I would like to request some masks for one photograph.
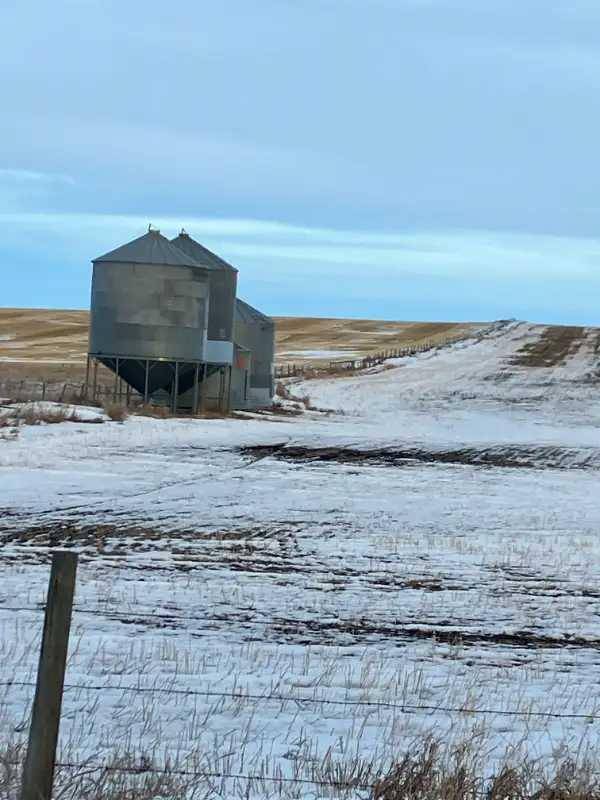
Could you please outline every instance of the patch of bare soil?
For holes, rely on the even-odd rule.
[[[452,620],[441,621],[433,628],[393,621],[378,621],[367,618],[326,620],[315,618],[275,618],[272,625],[273,630],[287,641],[291,640],[301,645],[320,644],[340,644],[340,636],[345,636],[354,644],[362,644],[377,638],[383,638],[388,642],[396,640],[400,642],[412,641],[433,640],[441,644],[460,647],[475,647],[481,645],[494,645],[532,649],[543,648],[552,649],[579,648],[600,650],[600,639],[572,636],[568,634],[558,637],[541,634],[531,630],[523,630],[508,632],[474,631],[457,630]]]
[[[206,531],[188,530],[167,533],[140,525],[56,523],[44,523],[25,529],[15,522],[16,515],[6,515],[6,525],[0,527],[0,545],[17,545],[18,550],[9,555],[0,552],[0,559],[31,561],[31,548],[37,550],[42,562],[47,559],[41,548],[77,547],[85,558],[119,558],[155,550],[163,546],[170,556],[167,569],[185,573],[197,570],[227,570],[249,574],[274,575],[279,583],[300,574],[310,578],[321,591],[343,591],[352,581],[380,591],[420,590],[429,592],[456,591],[465,588],[462,584],[442,575],[428,575],[400,576],[384,568],[388,561],[380,558],[378,570],[366,570],[342,564],[323,564],[311,549],[307,549],[299,539],[297,529],[303,527],[301,523],[270,527],[244,527],[239,529]],[[144,563],[141,568],[150,570],[166,568],[161,561],[158,567]],[[138,568],[128,562],[128,568]],[[339,524],[331,523],[336,530]]]
[[[572,355],[577,351],[585,339],[585,328],[572,326],[552,326],[545,329],[538,340],[524,345],[516,354],[511,363],[516,366],[525,367],[552,367],[561,365]]]
[[[525,445],[495,446],[479,448],[461,448],[442,450],[433,450],[420,447],[396,448],[379,448],[367,450],[339,447],[327,447],[315,448],[300,446],[270,445],[242,447],[241,452],[255,459],[270,457],[293,462],[331,462],[360,465],[408,466],[416,464],[447,464],[492,467],[516,468],[573,469],[596,468],[600,463],[600,454],[596,448],[581,449],[550,446],[531,446]]]

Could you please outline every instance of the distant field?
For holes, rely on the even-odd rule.
[[[79,379],[84,375],[87,345],[89,313],[85,311],[72,311],[29,309],[0,309],[0,366],[3,376],[19,378],[25,377],[37,380],[50,379]]]
[[[277,363],[326,363],[332,360],[358,357],[411,344],[416,344],[426,341],[441,341],[480,326],[475,324],[441,322],[437,323],[286,317],[276,317]],[[0,309],[0,362],[2,375],[8,378],[29,378],[33,380],[81,380],[84,376],[88,337],[89,315],[87,311],[31,309]]]
[[[415,322],[321,318],[277,317],[277,359],[279,363],[300,362],[320,363],[339,359],[360,357],[382,351],[425,342],[440,342],[480,327],[483,323]]]

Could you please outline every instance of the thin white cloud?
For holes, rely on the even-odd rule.
[[[349,271],[364,271],[371,280],[394,280],[406,275],[464,280],[513,282],[538,280],[543,292],[543,281],[560,279],[600,282],[600,239],[474,230],[412,230],[394,233],[305,227],[272,221],[221,218],[121,215],[0,213],[0,230],[3,240],[27,241],[32,233],[43,233],[52,238],[54,248],[86,260],[144,233],[150,221],[169,237],[175,236],[182,227],[251,275],[267,268],[271,277],[276,279],[293,272],[308,276],[336,276]]]
[[[0,168],[0,183],[25,184],[65,184],[74,185],[75,181],[71,176],[63,174],[11,168]]]

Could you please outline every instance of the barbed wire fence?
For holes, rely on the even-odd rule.
[[[479,341],[494,332],[502,329],[516,321],[512,319],[501,319],[489,324],[464,330],[452,335],[443,336],[410,342],[404,345],[375,352],[362,357],[331,360],[327,364],[325,359],[307,360],[301,363],[284,363],[275,368],[275,378],[282,379],[292,377],[302,377],[308,374],[356,372],[378,366],[391,359],[408,357],[471,340]]]
[[[225,691],[211,688],[201,689],[135,685],[129,685],[118,682],[108,681],[99,683],[64,683],[63,692],[87,692],[102,693],[110,690],[124,694],[176,696],[239,701],[265,705],[272,702],[289,703],[296,706],[309,705],[318,709],[328,706],[391,710],[403,714],[434,714],[438,713],[475,716],[494,716],[527,719],[534,718],[580,720],[590,724],[600,722],[600,713],[576,713],[479,707],[467,705],[453,705],[410,703],[378,700],[338,698],[325,696],[309,697],[300,694],[270,691],[266,692]],[[160,766],[145,761],[135,764],[96,763],[90,760],[74,761],[57,761],[54,766],[58,770],[91,773],[119,773],[135,776],[148,775],[191,778],[195,780],[207,780],[244,781],[249,788],[266,784],[281,785],[309,786],[336,791],[357,791],[374,792],[379,784],[354,778],[347,780],[325,780],[317,776],[311,777],[296,775],[271,775],[241,771],[185,769],[167,764]],[[75,605],[72,613],[97,617],[99,613],[117,617],[146,619],[199,621],[197,616],[165,613],[115,611]],[[42,604],[35,606],[12,606],[0,605],[0,612],[46,614],[47,606]],[[36,682],[13,678],[0,682],[0,687],[9,691],[14,688],[36,689]],[[22,761],[14,760],[12,766],[22,767]],[[481,798],[488,796],[482,789]],[[481,780],[493,780],[493,775]]]
[[[85,381],[53,381],[24,379],[18,380],[5,379],[0,381],[0,398],[4,398],[12,403],[44,402],[44,401],[61,403],[82,404],[89,404],[91,400],[86,391]],[[143,396],[130,387],[119,386],[115,391],[114,383],[110,384],[98,383],[96,389],[97,403],[122,401],[127,397],[127,402],[134,401],[142,402]]]
[[[457,336],[411,344],[403,347],[384,350],[363,357],[329,361],[316,366],[309,363],[290,363],[275,367],[275,379],[303,376],[307,373],[323,371],[330,372],[338,372],[359,371],[377,366],[392,358],[401,358],[415,355],[460,341],[464,337]],[[63,380],[23,379],[0,379],[0,396],[18,402],[28,402],[41,401],[74,403],[88,401],[85,381]],[[96,394],[100,402],[114,400],[115,396],[114,382],[97,384]],[[120,386],[117,391],[119,399],[125,390]]]
[[[466,331],[451,336],[441,337],[412,342],[405,345],[381,350],[361,357],[330,360],[321,359],[299,363],[286,363],[276,366],[274,372],[275,379],[282,379],[322,373],[330,374],[356,372],[378,366],[391,359],[409,357],[440,348],[449,346],[486,333],[485,329],[481,331]],[[89,401],[85,380],[19,379],[0,379],[0,396],[18,402],[50,401],[75,403]],[[99,403],[123,399],[126,389],[120,384],[116,390],[112,379],[107,383],[98,382],[96,392]],[[133,399],[138,399],[143,396],[130,389]]]
[[[289,363],[277,366],[275,370],[275,378],[282,379],[292,377],[301,377],[307,374],[323,372],[332,373],[356,372],[378,366],[391,359],[409,357],[460,342],[474,335],[463,333],[457,335],[410,343],[400,347],[385,349],[362,357],[331,360],[327,363],[323,360],[312,362],[308,361],[303,363]]]

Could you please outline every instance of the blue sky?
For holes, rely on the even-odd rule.
[[[0,60],[3,81],[0,134],[0,306],[84,307],[89,301],[90,259],[146,231],[149,221],[174,236],[181,226],[239,267],[242,295],[268,313],[418,319],[485,319],[515,317],[546,321],[600,324],[600,161],[597,157],[600,115],[600,5],[590,0],[485,0],[229,0],[225,3],[88,0],[17,3],[3,3]]]

